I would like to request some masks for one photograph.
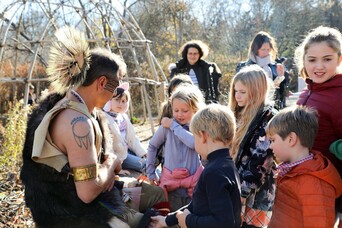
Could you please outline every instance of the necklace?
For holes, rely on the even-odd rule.
[[[86,105],[85,101],[83,99],[76,91],[72,90],[69,92],[82,104]],[[92,114],[90,115],[93,116],[96,120],[97,118],[97,116],[95,111],[90,112],[91,111],[87,110]]]
[[[76,91],[72,90],[71,89],[71,93],[80,103],[85,104],[84,100],[82,98]]]

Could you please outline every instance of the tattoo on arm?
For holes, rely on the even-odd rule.
[[[80,117],[76,117],[71,121],[72,131],[73,135],[76,142],[79,147],[80,148],[85,147],[83,148],[88,149],[91,143],[90,136],[90,130],[89,125],[87,122],[87,118],[83,116],[78,116]]]

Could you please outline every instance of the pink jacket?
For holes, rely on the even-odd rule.
[[[185,168],[178,168],[171,171],[165,167],[163,167],[162,174],[160,178],[160,183],[159,185],[164,191],[166,198],[168,198],[168,193],[169,191],[173,191],[179,188],[184,188],[188,189],[188,195],[191,197],[198,180],[204,168],[200,164],[197,170],[194,175],[190,175],[189,171]]]

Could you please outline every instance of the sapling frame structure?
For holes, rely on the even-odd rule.
[[[48,54],[51,44],[55,39],[53,35],[56,30],[65,25],[70,25],[84,32],[91,47],[98,46],[108,48],[113,52],[122,56],[128,66],[128,73],[124,80],[129,81],[132,87],[139,86],[140,97],[145,121],[147,114],[150,120],[152,132],[154,133],[151,105],[157,105],[157,110],[161,110],[159,105],[165,97],[164,87],[168,81],[160,65],[151,50],[151,41],[146,38],[130,11],[117,0],[103,0],[99,1],[91,0],[17,0],[7,3],[0,3],[0,86],[12,84],[15,92],[18,84],[24,85],[23,105],[27,104],[29,92],[29,84],[34,83],[38,84],[47,83],[47,78],[45,72],[48,60]],[[10,98],[0,95],[0,102]],[[130,113],[135,112],[131,104]],[[143,70],[142,65],[147,65]],[[146,88],[152,86],[152,90]],[[41,88],[37,88],[40,93]]]

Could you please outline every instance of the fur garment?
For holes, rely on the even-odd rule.
[[[45,98],[33,111],[28,120],[27,127],[26,138],[23,150],[23,164],[20,176],[25,188],[25,197],[26,205],[30,208],[32,215],[37,227],[118,227],[122,225],[128,210],[122,201],[120,194],[118,189],[114,187],[110,192],[101,193],[93,202],[86,204],[78,198],[75,185],[73,179],[69,174],[71,170],[68,162],[64,167],[60,173],[53,168],[43,164],[34,162],[31,157],[34,137],[34,133],[46,113],[53,108],[56,103],[65,96],[54,93]],[[104,132],[109,132],[107,124],[100,124]],[[107,144],[103,144],[105,150],[109,150],[111,144],[107,140]],[[117,220],[117,225],[114,224]]]
[[[112,139],[110,140],[106,140],[108,145],[104,145],[105,150],[105,154],[112,153],[114,153],[121,162],[122,163],[127,157],[127,152],[128,148],[124,140],[121,136],[120,131],[117,125],[111,116],[109,115],[105,112],[99,109],[98,110],[98,116],[101,128],[103,129],[103,137],[106,139]],[[107,127],[102,126],[102,125],[106,125]]]

